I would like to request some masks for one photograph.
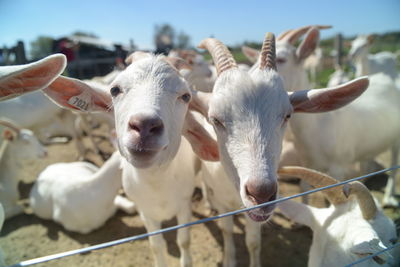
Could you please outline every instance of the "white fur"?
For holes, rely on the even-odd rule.
[[[393,79],[396,79],[398,75],[397,68],[397,64],[396,55],[392,53],[388,52],[382,52],[375,54],[369,54],[369,50],[371,46],[367,36],[363,35],[359,35],[353,42],[349,54],[356,66],[356,77],[382,72],[389,76]]]
[[[328,87],[333,87],[347,82],[350,80],[346,73],[339,67],[338,67],[332,75],[331,73],[331,75],[328,82]]]
[[[100,227],[115,213],[118,207],[130,213],[134,211],[133,203],[119,207],[118,191],[121,187],[121,162],[119,152],[114,152],[110,159],[105,162],[103,166],[99,168],[90,163],[84,162],[60,163],[52,164],[42,171],[34,185],[30,194],[30,203],[34,213],[41,218],[46,219],[51,219],[61,224],[68,230],[86,234]]]
[[[380,251],[393,244],[390,240],[397,240],[396,229],[394,223],[383,214],[382,210],[379,209],[374,219],[370,221],[364,219],[356,199],[352,198],[345,203],[327,208],[317,208],[293,201],[288,201],[282,202],[278,205],[281,211],[289,218],[298,223],[307,225],[313,230],[313,239],[309,254],[308,267],[322,267],[345,266],[362,258],[369,255]],[[395,261],[397,258],[394,253],[389,251],[378,256],[386,261],[386,264],[380,265],[372,259],[357,265],[365,267],[380,266],[396,266]]]
[[[113,98],[114,109],[119,150],[124,158],[123,167],[123,187],[129,198],[134,201],[145,224],[146,228],[149,232],[160,229],[162,221],[170,219],[176,216],[179,224],[189,222],[191,218],[191,197],[194,187],[195,156],[186,141],[181,141],[181,135],[188,106],[180,99],[181,95],[190,92],[186,83],[173,68],[160,57],[151,56],[134,62],[114,80],[111,86],[119,86],[123,92],[119,95]],[[146,114],[160,117],[164,125],[164,130],[153,146],[160,150],[149,160],[142,161],[129,152],[132,140],[132,136],[128,126],[129,119],[137,114]],[[191,266],[191,259],[189,249],[190,237],[188,228],[178,230],[178,243],[181,253],[181,266]],[[163,266],[167,263],[165,257],[166,247],[165,241],[161,235],[150,237],[150,244],[154,253],[156,266]]]
[[[75,115],[69,111],[61,109],[53,103],[41,92],[37,91],[32,93],[21,96],[16,98],[1,102],[0,105],[0,114],[5,117],[15,122],[22,127],[30,129],[34,132],[43,143],[47,143],[52,136],[66,136],[75,137],[74,125]]]
[[[289,122],[295,138],[295,144],[304,165],[327,173],[340,179],[350,178],[354,164],[360,161],[370,160],[390,148],[392,149],[392,165],[396,165],[400,132],[400,93],[389,76],[382,73],[378,73],[370,76],[369,88],[363,95],[347,106],[329,113],[309,115],[303,114],[295,114]],[[277,58],[284,59],[284,63],[277,65],[278,71],[283,77],[286,89],[292,91],[307,89],[310,85],[305,70],[295,56],[295,48],[287,42],[277,41]],[[393,171],[385,194],[384,204],[397,206],[397,202],[393,197],[395,189],[394,182],[396,171]]]
[[[239,209],[243,207],[240,195],[235,186],[232,179],[229,178],[220,162],[215,162],[203,161],[201,168],[201,177],[206,186],[206,196],[212,207],[217,210],[220,214]],[[245,216],[246,222],[245,230],[246,234],[246,243],[250,257],[250,266],[253,267],[261,266],[260,258],[261,246],[261,224],[253,221],[247,216]],[[235,247],[233,239],[233,216],[229,216],[221,219],[219,225],[222,231],[224,243],[223,267],[236,266],[236,256]],[[209,124],[204,120],[203,125],[212,133],[214,132],[210,124]]]
[[[18,188],[19,176],[23,171],[24,167],[33,163],[39,158],[43,158],[46,154],[46,150],[40,143],[31,131],[26,129],[22,129],[19,134],[14,134],[14,138],[11,140],[5,139],[1,145],[0,152],[0,202],[3,205],[6,219],[23,212],[23,208],[16,203],[20,199]]]

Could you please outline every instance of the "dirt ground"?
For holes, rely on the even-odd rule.
[[[20,189],[23,198],[22,202],[26,207],[26,213],[7,220],[0,235],[0,245],[5,255],[6,264],[11,265],[25,260],[84,247],[139,234],[147,232],[137,214],[129,215],[119,211],[101,228],[87,235],[70,232],[52,221],[42,220],[31,214],[26,200],[35,178],[44,167],[54,162],[67,162],[76,161],[77,153],[74,142],[72,141],[66,144],[48,145],[49,156],[29,168],[23,178]],[[294,225],[277,212],[271,221],[263,226],[262,233],[262,250],[261,254],[263,266],[306,266],[308,251],[311,243],[312,233],[307,227],[291,227]],[[37,265],[38,266],[72,266],[77,267],[108,266],[153,266],[153,261],[147,238],[81,255],[77,255]],[[222,235],[215,221],[191,227],[191,249],[194,266],[221,266],[223,244]],[[238,266],[248,266],[249,259],[244,240],[244,219],[241,215],[235,218],[235,243],[237,251],[236,255]],[[168,261],[170,266],[179,266],[179,252],[176,242],[176,232],[164,234],[168,244]],[[205,218],[208,214],[198,194],[193,199],[193,220]],[[383,175],[369,180],[367,184],[380,199],[382,192],[387,177]],[[280,194],[286,196],[300,192],[297,182],[282,182],[280,184]],[[384,211],[395,220],[397,225],[400,225],[400,209],[394,210],[389,209]],[[87,158],[97,164],[101,164],[101,157],[88,151]],[[102,141],[100,145],[101,151],[111,153],[110,143]],[[323,201],[322,196],[316,194],[311,202],[320,205]],[[164,224],[164,227],[176,225],[176,219]],[[91,145],[85,140],[89,148]]]

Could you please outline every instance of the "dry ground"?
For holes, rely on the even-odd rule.
[[[77,153],[73,142],[62,144],[48,146],[49,157],[30,167],[23,178],[23,182],[20,188],[26,207],[26,214],[20,215],[6,221],[0,236],[0,245],[6,256],[6,263],[10,265],[21,261],[64,251],[76,249],[126,237],[141,234],[146,232],[138,215],[128,215],[120,211],[114,216],[101,228],[87,235],[79,234],[67,231],[61,226],[51,221],[43,220],[31,214],[26,202],[32,183],[39,172],[47,165],[57,162],[68,162],[76,160]],[[272,222],[264,225],[262,233],[262,266],[306,266],[308,249],[311,243],[312,234],[310,230],[304,227],[292,229],[292,224],[277,212],[273,218]],[[82,255],[77,255],[37,265],[38,266],[72,266],[76,267],[109,266],[152,266],[152,257],[147,239],[146,239],[96,251]],[[194,266],[221,266],[223,242],[221,233],[215,221],[191,227],[191,248]],[[245,246],[244,235],[244,218],[239,216],[235,220],[235,242],[237,250],[236,258],[239,266],[248,266],[248,254]],[[168,245],[168,259],[170,266],[179,266],[179,251],[175,241],[177,233],[173,232],[165,235]],[[199,197],[194,197],[193,204],[193,221],[206,217],[207,212],[204,207],[203,202]],[[281,195],[290,195],[300,192],[297,182],[280,182]],[[381,176],[370,180],[368,184],[373,188],[379,198],[387,177]],[[396,220],[399,226],[399,210],[385,210],[389,215]],[[102,162],[100,157],[89,152],[86,157],[97,164]],[[112,147],[106,142],[101,142],[101,150],[110,153]],[[322,203],[323,199],[318,195],[313,198],[314,203]],[[164,226],[171,226],[176,224],[176,220],[166,222]]]

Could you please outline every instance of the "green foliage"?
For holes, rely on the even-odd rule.
[[[42,58],[52,53],[53,47],[53,38],[46,36],[39,36],[38,38],[30,43],[31,47],[31,48],[30,52],[33,59],[37,59]]]
[[[177,39],[177,48],[182,49],[189,49],[191,45],[190,44],[190,36],[185,33],[185,32],[182,31],[178,34]]]
[[[95,38],[99,38],[96,34],[82,31],[75,31],[75,32],[71,34],[74,36],[89,37]]]

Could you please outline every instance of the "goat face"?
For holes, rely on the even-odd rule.
[[[111,86],[119,150],[124,157],[134,166],[140,168],[146,168],[154,164],[162,164],[172,159],[178,150],[180,143],[180,136],[191,95],[186,82],[180,77],[175,69],[160,57],[150,56],[134,62],[114,80]]]
[[[363,36],[359,36],[351,43],[351,47],[349,53],[349,58],[354,61],[358,60],[368,54],[370,43],[373,40],[369,37],[365,36],[361,35]]]
[[[14,135],[9,134],[5,134],[6,139],[10,140],[13,144],[11,148],[15,151],[15,154],[18,158],[17,163],[23,165],[29,164],[38,158],[43,158],[47,156],[47,152],[46,148],[42,145],[33,133],[33,132],[27,129],[22,129]]]
[[[287,94],[284,90],[281,79],[276,72],[256,70],[250,74],[236,69],[231,69],[221,74],[214,87],[214,92],[210,100],[208,116],[216,132],[219,146],[221,162],[228,175],[233,178],[245,206],[249,207],[276,199],[278,186],[276,177],[276,173],[281,150],[281,145],[286,123],[286,119],[293,111]],[[269,219],[274,206],[263,207],[249,212],[249,216],[256,221],[263,221]]]

